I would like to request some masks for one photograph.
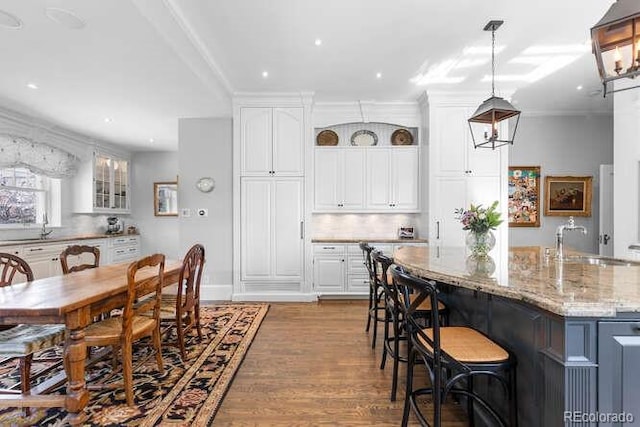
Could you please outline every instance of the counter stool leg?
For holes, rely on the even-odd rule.
[[[373,295],[373,328],[372,345],[372,349],[375,349],[376,345],[378,320],[379,300],[377,292],[377,289],[375,289]]]
[[[412,386],[414,362],[415,354],[413,349],[409,349],[408,354],[407,365],[406,382],[405,399],[404,406],[402,423],[402,427],[407,427],[408,425],[409,414],[411,406],[411,402],[410,402],[413,385]]]
[[[473,392],[473,378],[471,375],[467,377],[467,393],[468,391],[467,400],[467,413],[469,421],[469,427],[475,427],[474,399],[472,398]]]
[[[510,426],[514,427],[518,426],[517,401],[517,392],[516,371],[516,367],[514,366],[510,369],[509,373],[510,391],[509,395],[510,409],[509,408],[510,414],[509,413],[510,420]]]
[[[387,347],[389,339],[389,327],[390,315],[389,313],[386,309],[385,311],[384,330],[383,349],[381,362],[380,369],[384,369],[386,363],[387,351]]]
[[[370,284],[369,291],[369,301],[367,313],[367,322],[365,331],[368,332],[370,328],[371,320],[371,316],[373,305],[373,292]]]

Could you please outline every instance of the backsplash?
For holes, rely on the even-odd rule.
[[[417,227],[420,215],[418,214],[313,214],[311,228],[312,232],[312,239],[329,238],[397,238],[399,227],[404,226],[414,227],[415,238],[423,237]]]
[[[59,227],[51,227],[47,226],[47,230],[53,230],[50,236],[51,238],[58,237],[76,236],[92,234],[105,234],[107,225],[107,215],[77,214],[71,214],[63,217],[63,226]],[[24,228],[6,229],[0,230],[0,241],[30,238],[38,239],[42,228],[39,226],[33,226]],[[123,220],[125,229],[129,225],[134,225],[127,215],[118,216]]]

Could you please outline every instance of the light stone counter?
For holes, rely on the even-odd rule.
[[[329,237],[325,238],[313,238],[311,243],[358,243],[362,241],[368,242],[381,243],[428,243],[427,239],[415,238],[411,239],[389,238],[374,238],[370,237],[366,238],[336,238]]]
[[[621,313],[640,312],[640,266],[603,266],[564,262],[556,262],[553,258],[547,259],[543,256],[544,247],[511,247],[508,256],[508,267],[503,270],[505,274],[498,272],[487,274],[474,270],[475,266],[469,269],[464,248],[441,248],[437,251],[426,247],[402,247],[393,254],[395,262],[404,267],[412,274],[441,281],[449,284],[521,301],[550,312],[567,317],[614,317]]]
[[[137,234],[132,234],[121,233],[117,234],[95,234],[77,235],[56,237],[44,239],[26,239],[10,240],[0,241],[0,247],[7,246],[14,246],[34,244],[48,244],[52,243],[70,241],[87,240],[107,238],[112,238],[126,236],[139,235]]]

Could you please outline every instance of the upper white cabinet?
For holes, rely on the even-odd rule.
[[[315,180],[314,203],[316,211],[329,211],[356,210],[365,208],[365,150],[361,148],[318,148],[315,152]]]
[[[453,105],[450,98],[430,99],[429,106],[430,139],[429,150],[429,243],[441,246],[463,246],[466,235],[454,212],[458,208],[469,208],[470,204],[488,206],[497,200],[504,217],[506,217],[507,193],[508,147],[502,147],[495,150],[483,148],[474,148],[471,138],[467,120],[474,111],[473,102],[462,102],[458,105]],[[498,241],[506,238],[506,231],[501,228],[495,232]]]
[[[74,206],[75,212],[88,213],[130,213],[130,162],[126,159],[95,152],[91,159],[82,164],[75,179]]]
[[[474,112],[474,108],[462,107],[442,107],[431,113],[431,123],[435,124],[432,141],[438,141],[437,145],[432,143],[431,152],[433,159],[431,173],[437,175],[464,176],[488,176],[495,175],[500,168],[501,160],[501,151],[482,148],[476,149],[473,145],[467,120]]]
[[[367,209],[378,211],[415,211],[419,209],[419,156],[418,147],[391,147],[374,149],[367,151]]]
[[[241,128],[240,132],[241,176],[302,176],[304,169],[304,135],[303,108],[295,107],[280,108],[262,107],[241,107],[240,112]]]

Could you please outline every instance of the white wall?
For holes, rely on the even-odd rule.
[[[182,216],[179,221],[180,249],[183,252],[196,242],[203,243],[206,251],[206,269],[204,273],[201,292],[203,300],[211,300],[230,299],[232,290],[233,245],[232,228],[232,120],[228,118],[179,119],[179,143],[178,162],[179,184],[179,204],[181,209],[189,209],[191,217]],[[217,185],[211,193],[202,193],[196,189],[195,184],[200,177],[213,177]],[[208,209],[208,217],[196,217],[196,210],[201,208]]]
[[[627,246],[640,242],[639,229],[639,185],[640,175],[639,171],[640,153],[640,89],[634,89],[613,94],[614,98],[614,232],[613,240],[614,244],[614,257],[630,257]],[[616,89],[621,89],[624,85],[631,86],[638,83],[634,80],[624,79],[616,82]]]
[[[567,217],[544,216],[544,176],[549,175],[570,175],[593,176],[592,217],[575,217],[576,224],[586,226],[588,235],[570,232],[565,234],[565,244],[582,251],[598,253],[599,187],[598,169],[600,164],[611,164],[613,160],[613,117],[606,115],[582,116],[528,116],[523,112],[514,143],[510,150],[509,166],[541,166],[541,203],[540,207],[541,227],[514,227],[509,229],[509,244],[513,246],[534,245],[553,246],[555,242],[555,231],[557,226],[567,221]]]
[[[124,218],[125,226],[136,225],[141,235],[141,246],[142,254],[163,253],[169,258],[177,259],[184,257],[184,252],[180,251],[179,230],[179,222],[178,217],[158,217],[154,215],[154,205],[153,182],[161,182],[176,181],[178,173],[178,152],[138,152],[132,158],[133,176],[131,218]]]

